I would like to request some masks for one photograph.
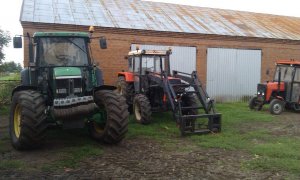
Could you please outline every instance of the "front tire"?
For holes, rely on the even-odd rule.
[[[152,115],[151,107],[150,103],[148,99],[145,95],[141,94],[137,94],[134,98],[133,107],[133,109],[136,121],[139,123],[144,124],[149,124],[151,121],[151,113]]]
[[[284,111],[285,103],[281,100],[277,99],[273,99],[270,103],[270,108],[269,106],[270,113],[275,115],[279,115]]]
[[[134,90],[133,83],[127,83],[124,77],[122,76],[121,75],[118,79],[117,86],[117,90],[118,94],[122,95],[126,100],[126,102],[128,106],[128,110],[131,115],[133,112],[133,98]]]
[[[252,97],[249,101],[249,108],[252,110],[256,110],[260,111],[262,108],[262,104],[258,102],[258,98],[255,96],[256,97]]]
[[[99,108],[103,112],[105,120],[101,123],[94,121],[89,122],[88,127],[91,138],[110,144],[115,144],[121,141],[125,136],[128,130],[128,117],[129,115],[127,110],[127,106],[124,98],[117,94],[111,91],[102,90],[95,92],[95,102]]]
[[[30,90],[23,91],[17,92],[13,95],[10,113],[10,117],[9,132],[11,140],[12,145],[15,149],[20,150],[31,149],[39,147],[42,144],[45,137],[45,133],[48,126],[46,122],[46,116],[45,112],[46,108],[45,101],[42,95],[38,92]]]
[[[182,97],[182,103],[183,107],[195,107],[199,106],[199,104],[197,98],[192,94],[187,94],[183,96]],[[196,118],[187,118],[189,119],[185,119],[186,123],[182,125],[180,125],[182,135],[184,135],[185,128],[188,127],[186,126],[191,127],[190,131],[193,132],[195,129],[195,124]],[[182,115],[197,115],[198,113],[198,109],[189,109],[185,110],[182,110]],[[181,127],[182,126],[184,127]]]

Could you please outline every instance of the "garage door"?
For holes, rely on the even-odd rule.
[[[247,101],[249,97],[254,95],[256,92],[257,83],[259,83],[261,79],[261,50],[250,50],[236,49],[214,48],[208,48],[207,57],[207,83],[206,87],[209,95],[219,102]]]
[[[170,47],[172,48],[172,53],[170,56],[170,65],[171,71],[176,70],[188,73],[192,73],[191,72],[196,70],[196,47],[175,46],[169,46],[151,45],[140,45],[139,43],[140,49],[149,50],[166,50]],[[131,50],[136,50],[136,44],[132,44],[131,46]]]

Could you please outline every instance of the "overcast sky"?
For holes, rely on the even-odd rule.
[[[185,0],[187,1],[179,0],[150,0],[152,1],[181,4],[197,6],[206,7],[237,10],[264,13],[281,15],[292,16],[300,17],[300,13],[299,6],[300,2],[296,0]],[[20,11],[22,0],[10,0],[6,1],[2,0],[0,6],[0,29],[9,31],[12,37],[17,34],[22,34],[22,29],[19,21]],[[6,57],[6,61],[14,61],[18,63],[23,63],[23,51],[20,49],[12,49],[12,42],[9,47],[5,49]]]

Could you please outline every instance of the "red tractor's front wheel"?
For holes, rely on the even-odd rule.
[[[262,104],[259,100],[258,102],[258,97],[254,96],[256,97],[252,97],[249,101],[249,108],[252,110],[256,110],[260,111],[261,110],[263,105]]]
[[[149,124],[151,121],[151,116],[152,112],[151,111],[151,107],[150,103],[148,99],[145,95],[139,94],[138,94],[134,97],[133,108],[133,109],[136,121],[142,124]]]

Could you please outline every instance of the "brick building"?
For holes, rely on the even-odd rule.
[[[90,25],[94,25],[95,29],[94,36],[106,36],[109,48],[101,51],[97,41],[92,42],[93,57],[99,64],[104,73],[104,79],[107,84],[114,84],[117,78],[115,73],[127,67],[127,62],[124,57],[130,49],[139,44],[146,48],[165,48],[172,46],[176,52],[172,54],[177,69],[197,70],[201,79],[212,96],[222,99],[222,97],[232,97],[231,100],[238,100],[243,96],[247,96],[255,93],[256,85],[259,81],[271,80],[274,72],[274,62],[279,59],[300,59],[300,18],[236,11],[188,6],[136,0],[44,0],[37,1],[30,0],[24,0],[20,18],[25,35],[28,31],[31,35],[37,31],[87,31]],[[25,57],[24,64],[28,64],[28,55],[26,44],[24,48]],[[266,74],[267,69],[271,74]]]

